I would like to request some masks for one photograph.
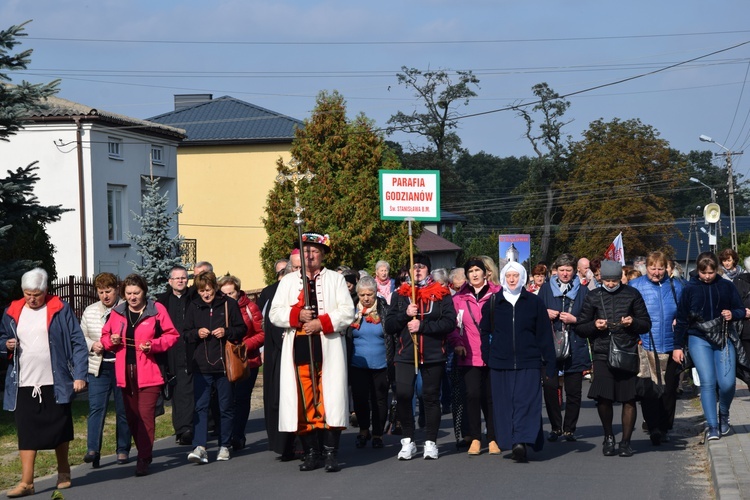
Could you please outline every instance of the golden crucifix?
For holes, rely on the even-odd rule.
[[[310,309],[310,300],[303,245],[302,228],[304,222],[301,216],[304,209],[299,202],[299,184],[304,180],[310,182],[315,176],[309,169],[304,173],[300,173],[300,164],[297,160],[292,159],[289,164],[290,173],[284,174],[285,167],[277,176],[276,181],[280,186],[287,182],[292,182],[295,196],[295,205],[292,211],[296,216],[295,223],[297,229],[300,254],[301,274],[303,289],[305,309]],[[310,371],[313,393],[313,403],[316,415],[318,413],[319,399],[317,383],[317,375],[316,371],[313,345],[311,336],[308,335],[308,344],[310,351]]]

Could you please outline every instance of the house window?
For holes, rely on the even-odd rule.
[[[112,137],[108,137],[108,154],[110,158],[117,159],[122,159],[122,140],[118,138]]]
[[[158,165],[164,165],[164,150],[162,146],[158,146],[152,145],[151,148],[151,160],[153,164]]]
[[[107,205],[108,227],[108,238],[110,243],[123,243],[123,229],[126,223],[124,217],[125,212],[124,205],[124,200],[125,186],[108,185],[107,190]]]

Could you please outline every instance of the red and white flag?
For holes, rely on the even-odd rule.
[[[604,255],[605,259],[619,262],[620,264],[625,265],[624,251],[622,237],[622,233],[619,233],[612,243],[605,252]]]

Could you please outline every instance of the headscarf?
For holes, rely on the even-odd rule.
[[[514,305],[518,299],[527,279],[527,273],[524,267],[520,263],[513,261],[509,261],[503,268],[500,275],[501,284],[504,298]],[[507,272],[512,270],[519,273],[519,280],[518,284],[514,290],[508,289],[506,278]]]

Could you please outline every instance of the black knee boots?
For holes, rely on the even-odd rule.
[[[337,454],[340,440],[341,430],[324,429],[323,443],[325,466],[326,472],[337,472],[341,470],[340,466],[337,459]]]
[[[315,430],[313,432],[299,436],[301,442],[304,450],[304,461],[299,467],[300,471],[311,471],[321,467],[321,457],[319,431]]]

